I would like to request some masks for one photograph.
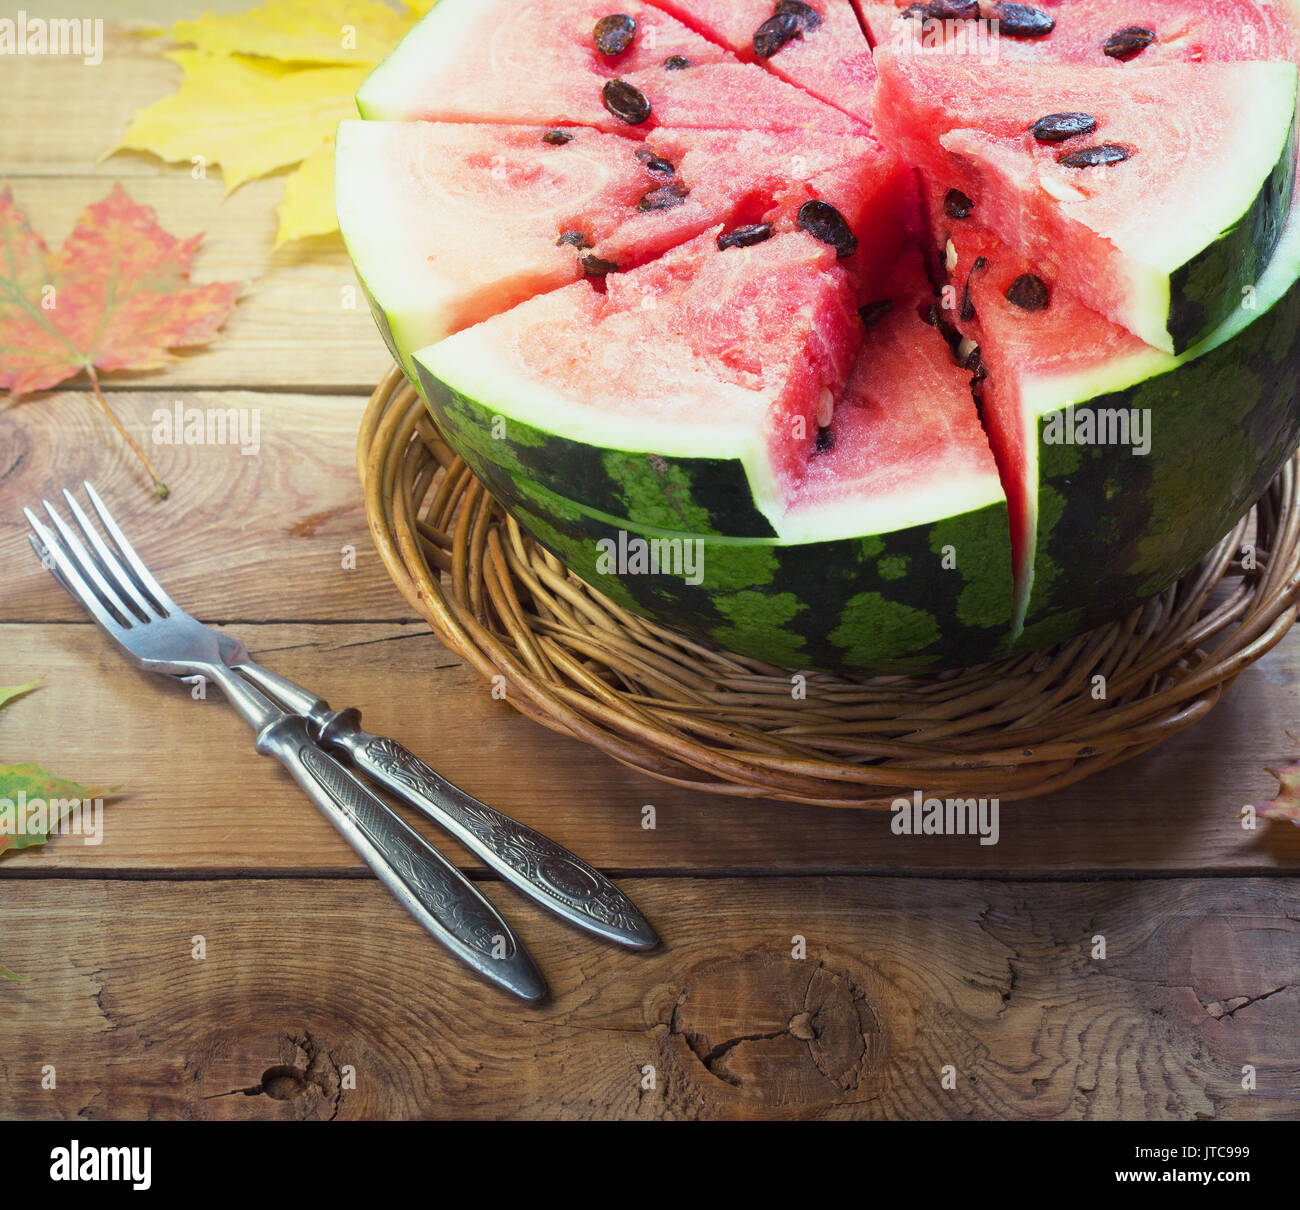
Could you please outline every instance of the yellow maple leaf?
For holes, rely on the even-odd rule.
[[[208,13],[198,20],[177,21],[169,32],[175,42],[191,44],[207,53],[263,56],[277,60],[343,64],[376,63],[387,55],[411,24],[404,15],[380,0],[271,0],[245,13],[221,16]]]
[[[173,40],[193,46],[168,54],[185,72],[179,90],[138,112],[116,150],[147,151],[169,162],[220,166],[227,194],[249,180],[299,165],[287,179],[277,244],[338,230],[333,208],[333,135],[340,119],[357,117],[354,94],[365,77],[394,47],[411,25],[431,9],[436,0],[404,0],[399,10],[379,0],[270,0],[244,13],[176,22],[169,32]]]
[[[330,233],[338,229],[334,187],[334,164],[335,142],[332,136],[313,153],[287,181],[284,199],[278,210],[280,220],[276,247],[291,241]]]
[[[185,50],[168,55],[181,66],[186,76],[179,91],[139,111],[117,149],[146,150],[170,162],[194,162],[198,156],[205,165],[221,165],[228,193],[247,181],[298,163],[315,153],[345,117],[356,116],[353,95],[370,70],[368,65],[357,67],[331,66],[296,70],[277,61],[234,56],[216,56]]]

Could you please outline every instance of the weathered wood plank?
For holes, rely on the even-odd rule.
[[[1270,872],[1300,870],[1300,829],[1278,823],[1243,832],[1236,816],[1243,802],[1271,797],[1275,784],[1263,769],[1295,756],[1278,722],[1292,715],[1300,646],[1287,644],[1242,678],[1210,720],[1153,753],[1043,801],[1003,805],[997,846],[982,846],[972,837],[895,837],[886,815],[721,799],[662,785],[519,717],[470,669],[449,655],[420,623],[363,625],[242,625],[234,628],[268,665],[315,689],[337,705],[359,704],[369,729],[398,737],[469,791],[554,836],[603,868],[648,872],[788,872],[1084,875],[1109,871]],[[107,805],[103,845],[88,848],[75,835],[58,838],[45,851],[6,858],[0,873],[28,871],[361,871],[359,863],[274,763],[255,758],[244,724],[217,700],[193,704],[184,691],[132,670],[89,625],[0,626],[0,686],[47,675],[42,690],[10,705],[0,717],[0,760],[33,760],[83,783],[125,786],[123,798]],[[478,868],[453,842],[433,833],[457,861]],[[227,601],[207,598],[210,616],[223,617]],[[655,830],[642,827],[642,808],[655,806]]]
[[[0,883],[0,956],[34,980],[0,987],[0,1117],[117,1118],[529,1117],[1246,1120],[1295,1117],[1300,1090],[1294,1050],[1300,1015],[1294,956],[1300,937],[1300,891],[1273,880],[1153,882],[1116,887],[858,880],[639,880],[629,886],[668,938],[666,950],[636,958],[570,933],[510,897],[508,909],[552,984],[552,1001],[527,1010],[461,972],[372,882]],[[44,1064],[55,1066],[57,1088],[40,1088]],[[791,957],[794,936],[806,938],[806,959]],[[1244,1068],[1255,1069],[1255,1090],[1242,1089]],[[190,956],[201,935],[207,957]],[[1090,956],[1104,936],[1107,958]]]
[[[57,588],[31,552],[21,509],[90,478],[162,582],[180,603],[208,618],[403,619],[412,616],[383,569],[370,537],[355,462],[355,438],[365,401],[352,398],[231,392],[191,394],[149,393],[115,395],[112,401],[120,420],[150,454],[173,493],[167,501],[156,500],[134,455],[111,427],[93,396],[71,392],[9,405],[0,411],[0,561],[6,569],[0,588],[0,620],[84,620],[84,614]],[[192,409],[235,409],[258,429],[258,452],[246,456],[239,445],[154,445],[155,411],[172,411],[178,401]],[[356,570],[345,570],[345,547],[355,548]]]

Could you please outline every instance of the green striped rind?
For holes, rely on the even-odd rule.
[[[1296,450],[1300,430],[1300,231],[1289,230],[1258,290],[1255,311],[1237,314],[1216,335],[1174,362],[1169,370],[1075,406],[1075,418],[1112,409],[1150,409],[1152,446],[1145,458],[1119,446],[1047,444],[1043,438],[1052,417],[1039,418],[1039,538],[1026,629],[1014,649],[1030,651],[1115,619],[1183,576],[1233,527]]]
[[[479,454],[484,478],[495,494],[518,494],[515,484],[552,492],[607,516],[633,518],[638,526],[738,538],[774,538],[772,523],[755,506],[744,465],[739,459],[691,458],[610,449],[552,434],[494,412],[433,375],[415,359],[416,383],[450,442],[469,461],[467,450]]]
[[[720,647],[783,667],[848,672],[901,673],[972,665],[995,658],[1005,650],[1011,609],[1011,574],[1007,510],[1002,503],[894,533],[798,544],[633,528],[619,518],[602,515],[532,484],[523,495],[509,478],[499,476],[479,452],[446,435],[519,523],[574,573],[628,609]],[[620,538],[669,543],[657,549],[677,560],[659,574],[644,574],[619,560],[602,562],[602,541],[619,550]],[[685,542],[699,555],[698,583],[690,584]]]
[[[1170,306],[1168,325],[1175,352],[1181,354],[1229,320],[1239,304],[1242,289],[1256,283],[1267,268],[1277,246],[1291,207],[1297,160],[1297,126],[1294,111],[1288,141],[1273,170],[1247,212],[1215,241],[1170,276]]]

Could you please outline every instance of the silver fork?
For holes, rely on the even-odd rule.
[[[68,490],[62,493],[78,527],[75,531],[48,501],[42,501],[53,531],[29,508],[23,511],[35,534],[28,537],[44,564],[122,650],[142,669],[174,677],[202,676],[215,683],[254,730],[258,752],[277,758],[382,881],[423,926],[458,957],[493,982],[525,1000],[537,1001],[546,994],[546,984],[517,934],[485,896],[385,802],[313,740],[306,718],[281,709],[228,665],[222,650],[248,660],[241,643],[206,627],[179,608],[142,563],[89,483],[85,489],[100,519],[119,549],[112,549]]]

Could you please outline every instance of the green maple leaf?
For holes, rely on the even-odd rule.
[[[72,809],[71,800],[85,801],[99,797],[103,793],[52,775],[33,761],[25,764],[0,765],[0,856],[9,851],[42,845]],[[47,805],[46,813],[35,821],[40,825],[34,829],[30,828],[31,817],[24,821],[28,826],[19,828],[18,805],[24,798],[27,804],[39,799]],[[24,685],[0,689],[0,708],[38,687],[39,680]],[[0,980],[24,982],[30,981],[0,964]]]

